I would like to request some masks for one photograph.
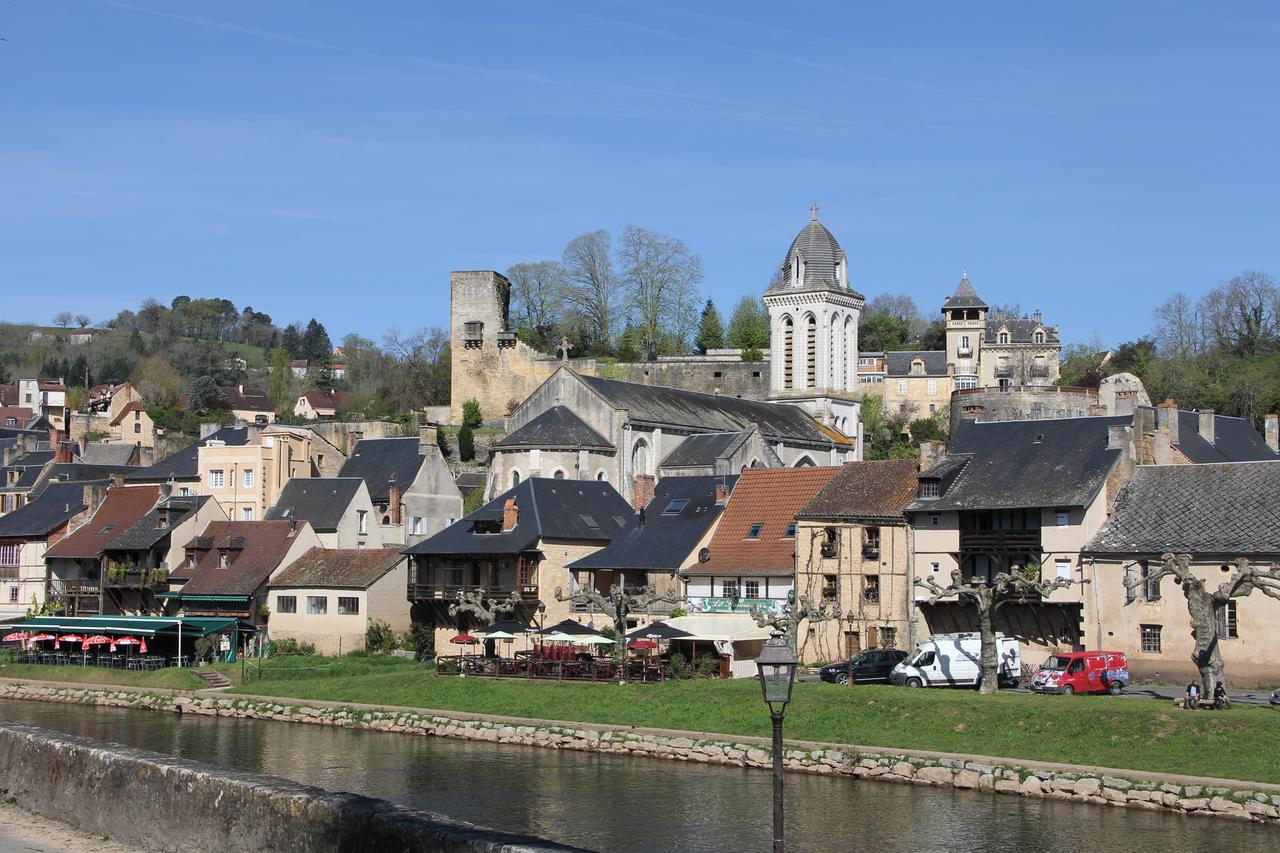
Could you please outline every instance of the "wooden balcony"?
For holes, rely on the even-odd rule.
[[[1039,530],[994,530],[972,531],[961,530],[960,535],[960,548],[962,552],[991,553],[1029,553],[1038,555],[1041,550],[1041,538]]]

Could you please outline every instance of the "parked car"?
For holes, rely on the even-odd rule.
[[[819,674],[822,681],[847,685],[849,680],[851,664],[854,683],[888,682],[891,670],[908,656],[906,652],[894,649],[863,651],[847,661],[831,663],[821,669]]]
[[[1276,689],[1271,695],[1270,700],[1270,704],[1274,706],[1280,707],[1280,689]]]
[[[1050,656],[1040,667],[1033,679],[1031,689],[1036,692],[1070,695],[1080,693],[1110,693],[1117,696],[1128,684],[1130,679],[1125,652],[1116,651],[1064,652]]]
[[[966,633],[934,635],[920,645],[910,658],[900,663],[891,671],[889,680],[892,684],[914,687],[936,687],[979,686],[982,678],[980,634]],[[1020,678],[1021,666],[1019,648],[1016,638],[997,633],[998,678],[1001,685],[1016,684]]]

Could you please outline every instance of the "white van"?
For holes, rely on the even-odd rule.
[[[910,657],[897,665],[890,673],[889,680],[891,684],[915,687],[940,687],[977,686],[981,679],[981,641],[979,633],[935,634],[920,645]],[[997,634],[996,642],[1000,685],[1016,684],[1020,678],[1021,666],[1018,644],[1015,638]]]

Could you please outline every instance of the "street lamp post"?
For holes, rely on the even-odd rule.
[[[791,699],[798,661],[781,632],[775,630],[772,637],[764,645],[756,661],[764,700],[769,707],[772,723],[773,783],[773,853],[782,853],[784,848],[783,809],[783,740],[782,736],[785,708]]]

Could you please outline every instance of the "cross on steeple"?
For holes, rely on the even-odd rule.
[[[818,204],[815,201],[811,206],[811,210],[812,220],[817,221],[818,219],[818,212],[820,208]]]

